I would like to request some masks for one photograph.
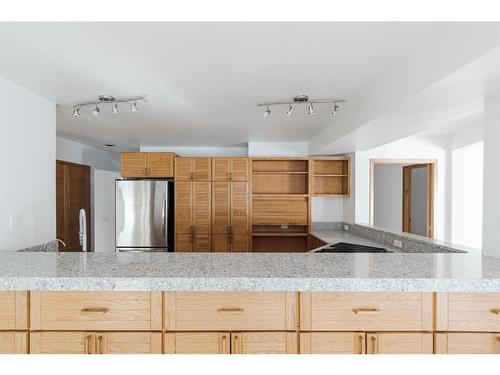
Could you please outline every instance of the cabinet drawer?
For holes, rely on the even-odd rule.
[[[488,333],[434,333],[435,347],[435,354],[500,354],[500,335]]]
[[[28,333],[26,332],[11,332],[8,331],[4,332],[0,332],[0,354],[28,354],[27,346],[28,340],[27,341]]]
[[[0,294],[0,330],[18,330],[27,329],[28,325],[28,292],[2,291]]]
[[[162,297],[161,292],[31,292],[31,330],[124,330],[128,331],[147,330],[161,330],[161,303]]]
[[[297,312],[296,293],[286,292],[178,292],[165,293],[165,330],[170,331],[207,331],[240,330],[260,331],[265,330],[295,330]]]
[[[436,330],[463,331],[492,332],[500,332],[500,293],[437,293],[436,323]]]
[[[432,293],[396,293],[374,292],[339,293],[333,292],[313,292],[311,293],[301,293],[301,330],[310,331],[430,331],[432,327],[433,310],[432,305]]]

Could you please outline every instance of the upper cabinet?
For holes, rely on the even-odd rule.
[[[220,157],[216,158],[212,158],[212,181],[231,181],[244,182],[249,181],[249,158],[225,158]]]
[[[350,196],[350,158],[346,157],[329,157],[327,158],[316,158],[312,159],[312,169],[313,173],[312,182],[313,186],[312,195],[317,196]]]
[[[155,152],[151,153],[143,152],[125,152],[121,154],[121,173],[122,177],[137,178],[151,177],[154,178],[168,178],[174,176],[174,161],[175,153],[165,152]]]
[[[210,181],[212,174],[211,162],[211,158],[203,157],[176,157],[175,160],[175,180],[206,181]]]

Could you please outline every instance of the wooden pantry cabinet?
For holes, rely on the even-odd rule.
[[[212,174],[212,165],[211,158],[205,157],[175,157],[175,170],[174,177],[176,181],[210,181]]]
[[[248,182],[250,169],[249,168],[250,162],[250,158],[225,157],[227,158],[220,157],[216,157],[212,159],[212,181],[233,181]]]
[[[174,176],[174,163],[175,153],[165,152],[125,152],[121,154],[121,163],[120,168],[122,177],[131,178],[168,178]]]

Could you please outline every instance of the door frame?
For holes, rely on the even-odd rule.
[[[434,234],[434,199],[436,188],[436,184],[437,182],[435,176],[437,161],[436,159],[370,159],[369,196],[369,222],[370,226],[374,226],[374,200],[375,178],[374,174],[375,172],[375,164],[407,164],[411,165],[416,164],[420,165],[425,164],[430,165],[430,176],[428,176],[428,208],[428,228],[427,233],[430,234],[428,238],[433,238]],[[404,228],[402,224],[402,232]],[[403,195],[403,201],[404,199],[404,193]],[[404,208],[404,201],[403,206]]]
[[[92,242],[92,180],[91,167],[88,165],[82,164],[56,159],[56,170],[57,168],[57,164],[70,167],[72,166],[82,168],[87,170],[89,183],[88,192],[89,209],[87,215],[87,252],[92,252],[92,246],[91,248]],[[57,195],[56,197],[56,227],[57,225]],[[64,181],[65,188],[66,190],[66,181]],[[56,187],[57,185],[57,174],[56,176]],[[63,249],[59,251],[65,251],[64,247]],[[57,194],[57,187],[56,189],[56,196]]]

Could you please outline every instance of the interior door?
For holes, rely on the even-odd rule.
[[[104,333],[96,333],[96,354],[162,354],[162,334],[159,332],[108,332]]]
[[[238,333],[231,333],[231,354],[297,354],[297,334],[293,332],[240,332]]]
[[[79,234],[80,229],[79,222],[80,209],[85,209],[86,215],[87,243],[87,251],[91,251],[91,231],[90,180],[90,167],[88,166],[56,160],[56,209],[57,237],[66,243],[66,247],[60,245],[59,251],[82,251]]]
[[[361,332],[311,332],[307,333],[300,333],[300,354],[363,354],[366,352],[365,333]]]
[[[165,333],[164,340],[164,352],[167,354],[230,354],[230,332],[177,332],[175,333]]]
[[[47,331],[43,332],[32,332],[30,335],[30,353],[39,354],[91,354],[95,353],[95,333],[91,332],[56,332]]]
[[[369,354],[433,354],[433,338],[432,333],[367,333],[366,338],[367,348],[366,352]]]

